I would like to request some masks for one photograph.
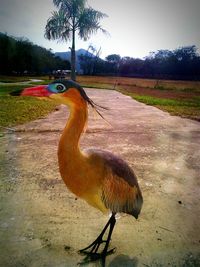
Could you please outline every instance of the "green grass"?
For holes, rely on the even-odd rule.
[[[8,97],[11,92],[19,90],[25,88],[29,87],[29,84],[28,86],[26,85],[12,85],[14,84],[8,85],[9,84],[1,85],[0,83],[0,97],[5,96],[7,95]],[[31,84],[30,86],[32,86]]]
[[[56,108],[57,104],[51,100],[41,100],[37,98],[33,97],[10,96],[9,93],[27,87],[27,85],[4,85],[0,85],[0,130],[4,129],[1,127],[10,127],[28,122],[45,116]]]
[[[196,120],[200,120],[200,97],[197,96],[192,98],[183,100],[177,99],[158,98],[153,96],[145,95],[140,95],[133,93],[128,93],[122,89],[119,89],[119,91],[125,94],[130,96],[134,99],[140,102],[144,103],[148,105],[154,106],[164,111],[166,111],[173,115],[179,116]]]
[[[10,76],[0,75],[0,82],[3,83],[13,83],[28,82],[33,79],[43,80],[47,80],[49,78],[46,76],[33,77],[29,76]]]
[[[5,96],[0,98],[0,126],[6,127],[10,127],[16,125],[25,123],[45,116],[51,111],[55,109],[56,105],[53,101],[47,100],[38,100],[37,98],[31,97],[15,97]]]
[[[191,100],[179,100],[173,99],[161,98],[157,98],[152,96],[140,95],[134,94],[130,94],[133,98],[148,105],[159,106],[177,106],[194,107],[199,107],[200,109],[200,99],[196,98],[192,98]]]

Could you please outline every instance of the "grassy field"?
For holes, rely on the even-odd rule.
[[[77,81],[86,86],[93,85],[102,87],[102,85],[105,86],[109,86],[110,89],[113,89],[116,84],[119,86],[133,86],[147,88],[152,88],[174,90],[196,90],[200,92],[200,81],[180,81],[164,80],[146,79],[136,78],[116,77],[112,77],[82,76],[77,76]]]
[[[20,90],[20,89],[35,85],[35,83],[27,85],[9,84],[0,84],[0,131],[4,130],[4,127],[11,127],[16,125],[25,123],[35,119],[40,118],[45,116],[56,108],[57,104],[51,100],[42,100],[32,97],[26,97],[10,96],[9,93],[13,91]],[[13,83],[17,81],[13,79]]]
[[[165,111],[169,112],[170,114],[192,119],[200,121],[200,81],[177,81],[145,79],[130,78],[118,77],[101,77],[85,76],[81,76],[77,79],[83,86],[113,89],[117,90],[125,94],[129,95],[133,98],[148,105],[156,106],[158,108]]]
[[[32,80],[36,80],[34,79],[41,80],[48,80],[48,77],[46,76],[33,77],[31,76],[8,76],[0,75],[0,83],[15,83],[26,82],[30,82]]]
[[[78,76],[77,81],[84,87],[98,88],[116,90],[128,95],[135,99],[148,105],[156,106],[159,109],[167,111],[171,114],[193,119],[200,121],[200,81],[175,81],[142,79],[118,77],[106,77],[84,76]],[[15,90],[39,84],[46,84],[50,82],[47,77],[14,77],[0,76],[0,127],[11,127],[15,125],[23,123],[45,116],[56,108],[56,103],[52,101],[44,101],[29,97],[18,97],[10,96],[9,93]],[[30,81],[30,79],[40,79],[43,81],[32,81],[26,84],[25,82]]]

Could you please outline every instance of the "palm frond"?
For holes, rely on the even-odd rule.
[[[45,38],[47,38],[49,40],[54,40],[58,39],[63,41],[70,40],[71,38],[71,32],[72,30],[69,18],[66,17],[64,12],[61,10],[57,11],[52,12],[52,16],[48,19],[45,29]]]
[[[85,8],[79,18],[76,26],[79,31],[79,36],[85,40],[88,40],[90,36],[91,35],[95,33],[99,30],[100,30],[104,33],[107,33],[107,31],[101,27],[100,23],[99,22],[101,19],[107,17],[107,15],[99,11],[93,9],[89,7],[90,8]]]
[[[88,8],[85,7],[86,3],[86,0],[53,0],[54,5],[60,10],[53,12],[51,17],[48,19],[47,24],[45,30],[45,37],[50,40],[51,39],[56,40],[54,39],[67,40],[71,38],[71,32],[73,28],[78,34],[81,39],[88,40],[91,35],[95,33],[99,30],[103,32],[103,33],[107,33],[107,31],[101,27],[99,22],[102,18],[107,17],[107,15],[90,7]]]
[[[84,10],[86,4],[86,0],[53,0],[54,5],[58,8],[64,11],[66,15],[72,18],[72,17],[74,18],[78,17],[82,10]]]

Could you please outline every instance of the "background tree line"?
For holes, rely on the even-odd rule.
[[[160,50],[156,52],[151,52],[147,57],[143,59],[128,57],[120,57],[120,55],[114,54],[107,56],[105,60],[100,58],[100,49],[96,50],[93,46],[89,45],[88,52],[79,56],[79,60],[80,66],[84,75],[110,75],[132,77],[163,79],[181,79],[200,80],[200,55],[198,54],[196,46],[191,46],[181,47],[172,51],[168,50]],[[35,75],[48,74],[55,70],[62,69],[60,70],[71,69],[69,60],[64,60],[57,56],[49,50],[31,43],[30,41],[24,38],[16,38],[0,33],[0,74],[15,74],[19,75],[30,74]]]
[[[17,38],[11,37],[5,34],[0,33],[0,74],[15,74],[19,75],[30,74],[34,75],[49,74],[54,70],[61,69],[70,69],[70,65],[69,61],[64,60],[59,57],[56,57],[51,51],[37,45],[33,44],[28,40],[24,38]]]
[[[88,53],[84,55],[79,56],[80,64],[84,74],[91,75],[111,75],[135,77],[153,78],[162,79],[183,79],[200,80],[200,57],[197,52],[197,48],[193,45],[179,48],[172,51],[168,50],[160,50],[156,52],[151,52],[145,59],[141,59],[128,57],[120,57],[120,55],[114,54],[107,56],[106,60],[102,60],[97,53],[92,55]]]

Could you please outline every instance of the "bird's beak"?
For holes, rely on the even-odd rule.
[[[22,96],[28,96],[43,97],[49,97],[51,94],[51,92],[47,90],[48,86],[46,85],[38,85],[40,86],[31,87],[23,89],[21,93],[19,94]]]

